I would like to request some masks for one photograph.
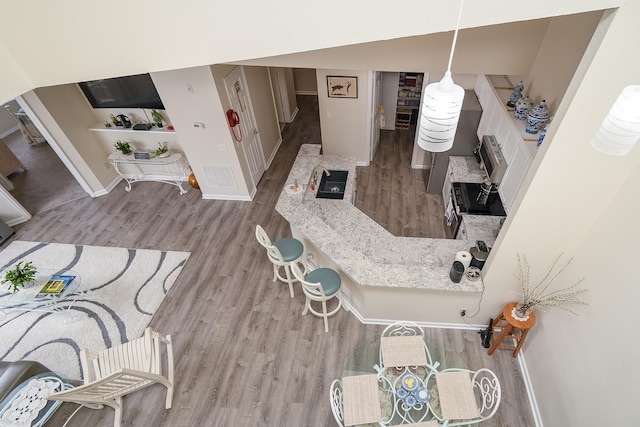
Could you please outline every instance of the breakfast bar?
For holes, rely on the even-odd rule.
[[[400,319],[442,323],[459,322],[460,307],[473,307],[483,289],[482,279],[470,280],[465,277],[457,284],[448,277],[457,252],[469,250],[476,242],[467,240],[395,237],[354,206],[356,183],[356,161],[350,158],[320,154],[321,145],[306,144],[301,147],[275,209],[289,222],[293,236],[301,240],[305,246],[307,262],[312,265],[335,268],[343,279],[343,293],[353,311],[363,319]],[[343,199],[337,200],[316,198],[317,186],[312,186],[312,178],[324,170],[336,170],[349,171]]]

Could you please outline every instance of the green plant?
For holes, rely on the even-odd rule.
[[[4,277],[1,281],[2,284],[9,283],[9,291],[16,292],[20,290],[20,287],[24,287],[25,285],[33,280],[37,271],[32,262],[19,261],[13,269],[7,271]]]
[[[168,146],[166,142],[160,142],[162,143],[158,143],[158,149],[155,150],[154,153],[157,157],[158,156],[168,151]]]
[[[159,127],[161,127],[164,119],[163,115],[155,109],[152,109],[151,112],[152,118],[154,123]]]
[[[116,117],[112,114],[110,114],[109,117],[111,121],[114,126],[118,126],[119,124],[121,125]]]
[[[128,154],[128,153],[132,152],[132,148],[128,141],[122,141],[118,140],[114,145],[115,149],[119,151],[120,151],[124,154]]]

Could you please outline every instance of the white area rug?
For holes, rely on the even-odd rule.
[[[71,309],[71,315],[80,317],[78,321],[65,323],[69,315],[65,312],[57,313],[10,311],[4,319],[0,320],[0,360],[10,361],[21,360],[36,360],[66,379],[81,379],[81,369],[79,355],[81,349],[101,350],[141,336],[145,328],[184,266],[190,254],[186,252],[100,247],[18,241],[14,241],[0,253],[0,270],[9,267],[21,260],[32,261],[36,267],[51,269],[70,269],[76,271],[81,278],[81,291],[92,291],[80,296]],[[0,296],[8,292],[3,285],[0,289]]]

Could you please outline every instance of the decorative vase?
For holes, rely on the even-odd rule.
[[[516,320],[523,321],[527,321],[529,318],[530,314],[532,310],[528,305],[520,303],[518,303],[512,310],[511,314]]]
[[[522,98],[522,93],[524,89],[523,83],[522,79],[514,88],[509,100],[506,104],[509,107],[514,107],[518,99]]]
[[[527,119],[528,112],[533,108],[533,101],[527,96],[518,99],[515,104],[514,113],[514,117],[519,120],[523,120]]]
[[[194,188],[199,189],[199,185],[197,180],[194,174],[192,173],[191,173],[188,178],[188,183]]]
[[[169,156],[170,154],[170,152],[168,151],[165,152],[158,155],[159,158],[164,158]]]
[[[537,147],[539,148],[541,146],[544,139],[545,138],[548,126],[549,125],[545,125],[541,132],[539,138],[538,137]]]
[[[540,129],[547,121],[549,116],[548,113],[548,108],[546,104],[544,98],[539,104],[529,111],[527,118],[527,126],[525,132],[532,134],[536,134]]]

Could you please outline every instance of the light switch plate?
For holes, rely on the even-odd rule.
[[[226,151],[227,149],[226,145],[224,144],[218,144],[217,146],[219,151]]]

